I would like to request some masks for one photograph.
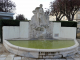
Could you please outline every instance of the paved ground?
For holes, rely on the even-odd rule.
[[[13,54],[12,54],[7,51],[6,50],[4,47],[1,47],[4,45],[0,44],[0,60],[33,60],[25,57],[17,56]],[[80,60],[80,46],[79,44],[79,49],[78,53],[70,57],[65,58],[61,59],[44,59],[47,60]],[[77,40],[80,44],[80,39],[78,39]],[[41,58],[40,60],[42,60]],[[35,60],[35,59],[34,58],[34,60]]]

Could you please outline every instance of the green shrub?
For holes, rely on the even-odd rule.
[[[53,22],[61,22],[61,27],[77,27],[77,22],[71,21],[50,21]]]

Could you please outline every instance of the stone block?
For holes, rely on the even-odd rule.
[[[57,60],[61,60],[59,59],[54,59]]]
[[[52,57],[55,59],[60,58],[62,56],[60,55],[56,55]]]
[[[68,55],[65,53],[64,52],[63,57],[66,57]]]
[[[7,50],[12,53],[17,54],[18,53],[18,49],[10,48]]]
[[[50,56],[43,56],[43,58],[50,58]]]
[[[49,58],[53,58],[53,56],[49,56]]]
[[[58,59],[61,60],[67,60],[65,59]]]
[[[43,59],[36,59],[39,60],[45,60]]]
[[[28,52],[29,56],[30,57],[34,58],[38,58],[38,52],[30,52],[32,51]]]
[[[39,56],[39,58],[42,58],[42,56]]]
[[[28,60],[38,60],[36,59],[28,58]]]
[[[78,54],[80,54],[80,51],[78,51]]]
[[[27,50],[26,52],[24,51],[18,51],[18,55],[24,56],[25,57],[29,57]]]
[[[34,52],[25,50],[20,50],[19,48],[18,55],[20,55],[26,57],[34,58],[38,58],[38,52]]]
[[[45,55],[45,52],[40,52],[40,55]]]
[[[29,22],[20,22],[20,38],[29,38]]]
[[[43,58],[48,58],[45,56],[43,56]]]
[[[11,55],[11,54],[7,56],[5,60],[13,60],[14,56],[15,55]]]
[[[14,60],[21,60],[21,57],[14,57]]]
[[[74,58],[74,60],[80,60],[80,58]]]
[[[73,59],[66,59],[69,60],[75,60]]]
[[[52,60],[50,59],[44,59],[47,60]]]
[[[0,57],[0,60],[5,60],[6,57],[2,57],[1,59]]]

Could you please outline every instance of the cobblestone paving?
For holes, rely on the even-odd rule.
[[[2,50],[1,52],[1,49],[5,49],[1,47],[4,45],[0,44],[0,60],[38,60],[36,59],[32,59],[24,57],[18,56],[15,55],[10,53],[8,51]],[[40,60],[80,60],[80,46],[79,44],[79,49],[78,53],[77,53],[74,55],[70,57],[59,59],[37,59]],[[79,43],[80,45],[80,39],[77,39],[77,40]]]

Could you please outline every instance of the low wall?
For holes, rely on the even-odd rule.
[[[76,39],[76,27],[61,27],[61,23],[59,22],[54,22],[53,24],[52,22],[53,28],[52,27],[53,33],[53,38],[58,38],[56,39],[63,38],[67,38],[65,39],[69,38],[72,39]]]
[[[20,33],[19,31],[20,35],[20,38],[29,38],[29,22],[20,22]]]
[[[60,34],[60,38],[67,38],[76,39],[76,27],[61,27]]]
[[[60,37],[61,31],[60,33],[61,27],[61,23],[59,22],[55,22],[51,23],[53,24],[53,30],[52,28],[53,32],[53,38],[55,38],[59,39]]]
[[[20,33],[19,27],[11,26],[3,26],[3,40],[6,39],[19,38],[19,31]]]
[[[27,22],[20,22],[20,26],[3,26],[3,40],[6,39],[21,38],[29,38],[29,23]]]
[[[20,26],[19,27],[17,26],[3,26],[3,39],[8,39],[11,38],[9,39],[14,38],[27,38],[28,40],[29,36],[29,22],[20,22]],[[60,38],[67,38],[70,39],[68,38],[72,39],[76,39],[76,27],[61,27],[61,23],[59,22],[51,22],[51,29],[53,33],[52,32],[53,38],[59,39]]]

